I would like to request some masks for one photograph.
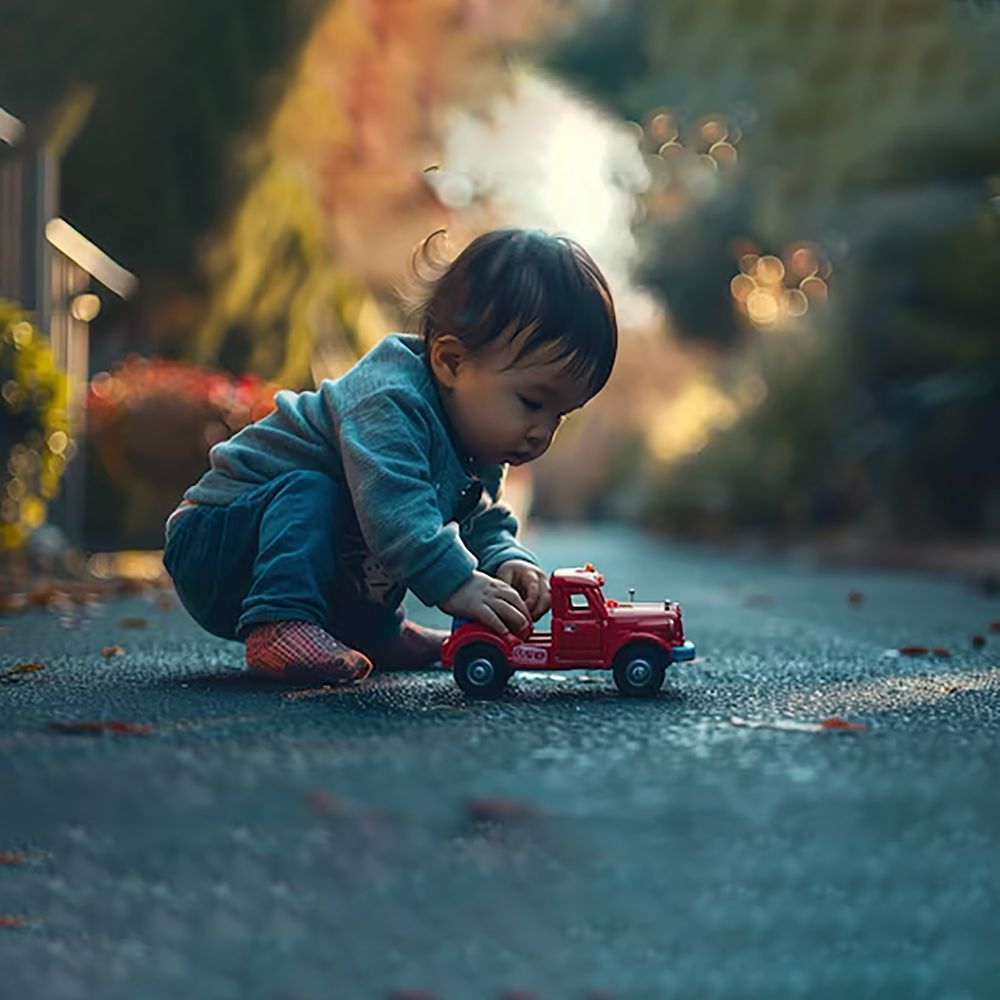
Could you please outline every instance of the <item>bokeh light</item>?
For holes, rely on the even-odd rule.
[[[785,247],[780,255],[745,252],[752,244],[749,240],[739,239],[730,243],[730,250],[738,260],[739,272],[730,279],[730,294],[735,307],[755,328],[773,330],[784,329],[805,317],[810,310],[825,301],[828,295],[828,284],[816,273],[824,268],[831,274],[832,266],[817,245],[807,242],[792,243]]]

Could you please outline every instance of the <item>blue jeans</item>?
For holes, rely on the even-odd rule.
[[[399,634],[404,615],[401,602],[382,605],[362,598],[353,580],[343,571],[340,543],[355,523],[345,487],[323,473],[305,470],[291,472],[245,492],[227,505],[197,504],[176,518],[166,542],[163,561],[183,606],[200,626],[221,638],[242,640],[255,625],[271,621],[304,620],[319,625],[345,643],[362,651]]]

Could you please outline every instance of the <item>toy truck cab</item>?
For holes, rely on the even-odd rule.
[[[551,574],[552,623],[550,632],[527,630],[500,636],[477,622],[456,622],[442,650],[443,666],[453,670],[457,685],[472,698],[497,696],[516,670],[552,670],[582,668],[612,669],[616,685],[623,694],[637,696],[654,694],[662,685],[667,667],[673,662],[694,659],[695,646],[684,638],[681,606],[668,600],[652,603],[621,602],[603,597],[604,578],[590,563],[581,568],[560,569]]]

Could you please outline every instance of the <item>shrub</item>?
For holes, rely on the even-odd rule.
[[[271,411],[277,386],[252,375],[235,377],[225,372],[203,368],[188,362],[129,356],[111,371],[92,377],[87,398],[88,482],[88,541],[103,545],[157,546],[162,538],[163,518],[207,468],[209,448]]]
[[[63,469],[76,448],[69,438],[66,415],[67,381],[64,373],[57,368],[45,339],[31,319],[16,303],[0,299],[0,482],[0,551],[19,547],[29,532],[44,522],[50,501],[57,495]]]

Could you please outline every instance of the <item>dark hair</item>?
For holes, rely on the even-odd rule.
[[[605,278],[589,254],[572,239],[535,229],[503,228],[485,233],[471,242],[449,265],[434,255],[433,241],[445,232],[441,229],[424,240],[414,255],[413,268],[418,281],[424,285],[424,295],[416,310],[416,329],[429,343],[436,335],[451,333],[476,352],[525,334],[511,368],[523,358],[542,348],[553,347],[552,360],[565,359],[567,372],[586,381],[592,396],[599,392],[611,374],[617,350],[617,325],[612,298]],[[432,279],[424,278],[418,271],[418,259],[440,272]]]

